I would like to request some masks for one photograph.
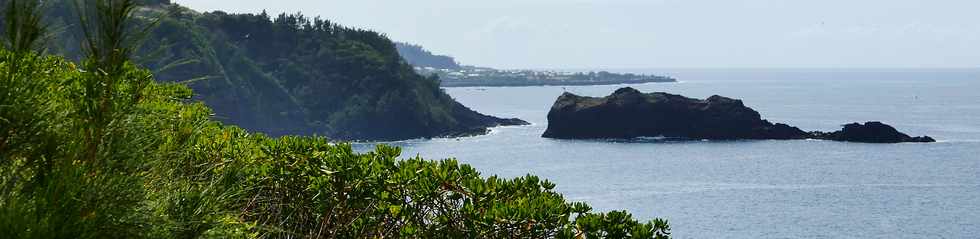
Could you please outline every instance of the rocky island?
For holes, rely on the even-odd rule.
[[[761,118],[760,113],[744,105],[741,100],[715,95],[703,100],[665,93],[653,93],[645,94],[633,88],[627,87],[615,91],[612,95],[600,98],[580,96],[566,92],[558,98],[548,115],[549,125],[543,137],[561,139],[583,139],[656,137],[660,136],[669,138],[721,140],[754,139],[819,139],[839,141],[877,143],[922,142],[935,142],[931,137],[911,137],[898,131],[892,127],[879,122],[857,123],[845,125],[843,130],[832,132],[807,132],[789,125],[770,122]]]

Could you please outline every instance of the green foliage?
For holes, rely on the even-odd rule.
[[[454,238],[668,238],[669,228],[664,220],[641,224],[622,211],[596,215],[586,204],[568,202],[554,190],[555,185],[531,175],[515,179],[483,178],[475,169],[452,160],[428,161],[420,158],[400,159],[400,149],[381,145],[372,153],[355,153],[349,144],[330,141],[321,137],[292,137],[272,138],[210,120],[213,112],[202,103],[191,103],[192,90],[181,84],[153,82],[150,71],[136,67],[122,49],[128,32],[110,32],[87,35],[88,55],[80,67],[60,57],[43,56],[37,51],[0,50],[0,101],[0,224],[0,234],[5,238],[343,238],[363,237]],[[102,10],[85,13],[112,20],[91,21],[90,29],[116,28],[133,16],[125,9],[129,0],[100,0]]]
[[[142,201],[142,179],[139,175],[141,155],[145,149],[142,145],[155,139],[141,127],[130,123],[134,115],[127,115],[109,128],[118,133],[107,139],[103,147],[96,152],[99,161],[85,157],[89,143],[78,129],[87,125],[86,120],[76,114],[71,93],[82,90],[74,80],[83,77],[73,65],[57,58],[32,56],[11,60],[12,53],[3,51],[0,55],[6,62],[21,61],[20,68],[10,68],[13,64],[3,64],[0,72],[20,72],[19,76],[4,82],[3,89],[8,86],[34,84],[41,85],[36,95],[24,95],[28,90],[10,91],[9,100],[34,103],[27,105],[11,105],[11,111],[3,111],[3,130],[15,133],[4,150],[0,150],[2,165],[0,210],[3,234],[19,238],[99,238],[137,234],[142,225],[142,217],[138,210]],[[6,122],[31,122],[28,124],[6,124]]]
[[[6,50],[0,57],[0,63],[4,68],[0,75],[0,110],[0,152],[7,152],[18,149],[25,145],[36,145],[40,143],[44,122],[48,118],[46,114],[50,112],[49,105],[42,100],[47,90],[44,83],[33,79],[48,76],[55,73],[39,68],[37,63],[45,60],[38,57],[34,52],[41,50],[40,43],[46,27],[40,22],[41,14],[37,2],[27,1],[10,0],[0,2],[4,14],[2,28],[3,36],[0,40],[0,48]],[[54,62],[43,62],[50,64]]]
[[[660,219],[656,219],[648,223],[640,223],[633,219],[631,215],[622,211],[612,211],[614,212],[595,214],[588,214],[576,218],[575,222],[582,235],[587,238],[648,238],[665,239],[670,237],[670,228],[666,220]]]
[[[499,237],[551,237],[570,226],[569,219],[572,213],[581,213],[565,202],[560,195],[551,190],[555,185],[532,176],[510,180],[494,178],[482,179],[475,169],[452,160],[429,162],[418,158],[398,161],[399,149],[380,145],[373,153],[355,154],[347,144],[331,145],[324,139],[287,137],[276,141],[268,141],[263,148],[268,157],[259,160],[255,184],[276,186],[259,188],[254,208],[249,209],[264,224],[281,225],[285,233],[298,233],[320,237],[382,237],[395,235],[401,237],[444,237],[448,238]]]
[[[3,42],[3,47],[10,50],[21,53],[34,50],[39,50],[43,44],[42,39],[47,27],[41,21],[43,13],[41,11],[40,6],[36,1],[26,0],[5,0],[0,2],[4,16],[4,23],[0,29],[5,35]]]

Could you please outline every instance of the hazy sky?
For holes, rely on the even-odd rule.
[[[362,27],[385,33],[394,40],[420,44],[435,53],[452,55],[464,64],[508,68],[597,68],[698,67],[874,68],[885,67],[980,67],[980,1],[974,0],[492,0],[273,0],[174,0],[179,3],[200,11],[222,10],[228,12],[302,12],[308,16],[319,15],[345,25]]]

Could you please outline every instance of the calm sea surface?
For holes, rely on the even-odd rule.
[[[388,143],[403,147],[404,157],[419,155],[429,159],[455,158],[490,175],[512,177],[535,174],[556,182],[559,191],[571,200],[588,202],[598,210],[627,210],[643,220],[662,216],[670,221],[675,238],[980,238],[980,70],[650,70],[645,73],[666,74],[680,79],[680,83],[631,85],[644,92],[663,91],[702,99],[715,94],[741,99],[772,122],[783,122],[808,130],[834,131],[847,122],[882,121],[914,136],[930,135],[941,142],[930,144],[861,144],[809,140],[697,142],[635,142],[556,140],[540,138],[547,125],[546,113],[564,88],[558,87],[451,88],[446,91],[462,103],[482,113],[505,117],[518,117],[534,123],[530,126],[497,128],[489,135],[456,139],[414,140]],[[564,87],[579,95],[605,96],[621,86]],[[372,144],[357,144],[358,150],[370,150]]]

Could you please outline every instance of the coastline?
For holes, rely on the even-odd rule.
[[[639,84],[654,83],[676,83],[680,81],[672,78],[667,78],[665,79],[647,79],[631,81],[600,81],[596,82],[578,81],[566,81],[550,82],[536,81],[516,82],[510,81],[504,82],[482,81],[443,81],[439,86],[448,88],[469,87],[520,87],[543,86],[591,86],[614,85]]]

